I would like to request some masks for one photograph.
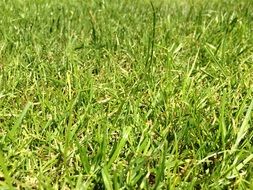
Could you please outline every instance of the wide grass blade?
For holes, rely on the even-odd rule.
[[[112,190],[113,189],[112,185],[112,181],[111,181],[109,173],[107,169],[108,168],[103,168],[102,171],[102,176],[105,186],[107,190]]]
[[[250,126],[248,125],[250,124],[248,124],[251,118],[251,114],[253,107],[253,100],[252,100],[247,110],[246,115],[240,128],[237,134],[237,137],[234,145],[233,145],[231,150],[234,151],[237,149],[240,143],[245,136]]]
[[[20,115],[18,119],[15,123],[11,130],[8,134],[8,136],[11,140],[15,140],[14,139],[19,133],[19,129],[21,125],[23,120],[27,113],[29,109],[33,104],[34,103],[28,102]]]

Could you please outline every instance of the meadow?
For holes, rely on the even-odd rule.
[[[253,189],[253,120],[253,2],[249,0],[159,0],[155,1],[125,0],[35,0],[1,0],[0,5],[0,189],[156,189]]]

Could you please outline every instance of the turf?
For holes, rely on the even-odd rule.
[[[182,1],[170,0],[156,1],[100,0],[74,1],[40,0],[35,1],[25,0],[1,0],[0,6],[0,189],[236,189],[253,189],[253,149],[252,145],[253,73],[253,2],[249,0],[212,0]]]

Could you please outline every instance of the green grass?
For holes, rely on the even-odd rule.
[[[252,113],[253,105],[253,4],[251,0],[224,0],[182,1],[170,0],[156,1],[98,0],[74,1],[40,0],[35,1],[25,0],[1,0],[0,5],[0,189],[7,189],[240,189],[253,189],[253,129]]]

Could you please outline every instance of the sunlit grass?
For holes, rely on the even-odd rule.
[[[182,1],[168,0],[151,2],[145,1],[98,1],[63,1],[30,1],[0,1],[0,186],[5,189],[197,189],[253,189],[252,119],[253,97],[252,87],[253,71],[253,48],[252,27],[253,21],[252,2],[248,0],[236,1]]]

